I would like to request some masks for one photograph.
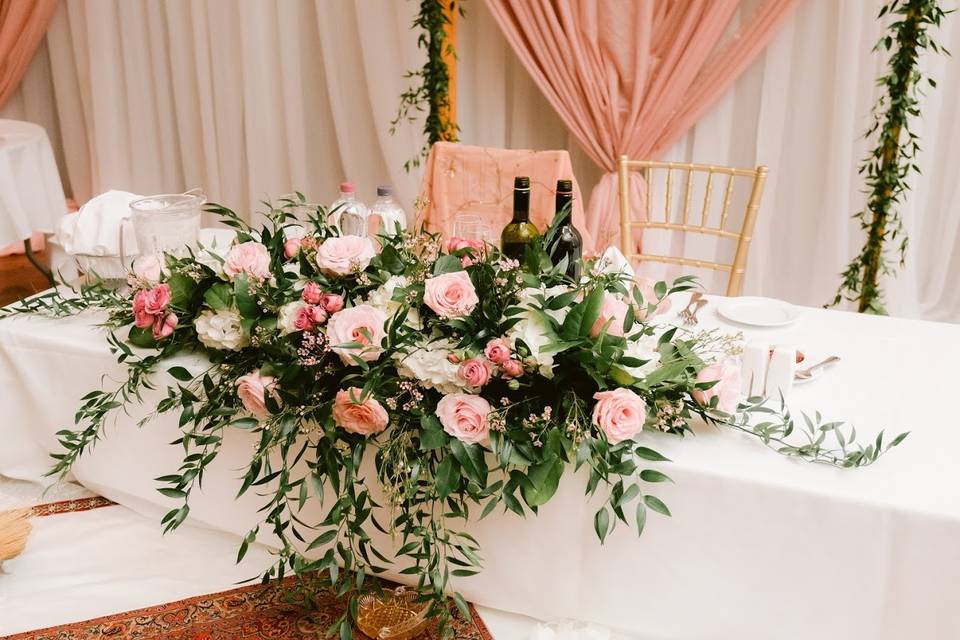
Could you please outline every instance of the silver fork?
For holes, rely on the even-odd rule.
[[[696,325],[698,321],[696,314],[707,302],[707,300],[703,299],[703,293],[698,291],[692,295],[687,306],[679,313],[678,317],[685,325],[690,326]]]
[[[804,380],[812,378],[819,369],[824,368],[840,360],[840,357],[836,356],[832,356],[820,362],[805,369],[796,372],[794,376],[796,380]]]

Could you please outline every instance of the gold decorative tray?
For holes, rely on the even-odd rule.
[[[385,591],[381,594],[364,594],[359,601],[357,626],[362,633],[375,640],[411,640],[424,632],[429,621],[426,615],[429,605],[416,600],[416,592],[404,587],[399,587]]]

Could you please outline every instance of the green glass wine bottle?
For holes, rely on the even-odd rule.
[[[529,177],[517,176],[514,183],[513,214],[512,221],[504,227],[501,236],[501,249],[505,256],[523,262],[525,248],[539,236],[539,232],[534,224],[529,221],[530,183]]]

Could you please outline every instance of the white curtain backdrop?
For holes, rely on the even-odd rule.
[[[333,200],[338,181],[355,180],[368,200],[379,182],[393,182],[407,205],[413,201],[421,175],[401,168],[419,147],[418,127],[410,124],[392,136],[387,131],[406,81],[401,75],[423,60],[409,27],[418,3],[380,0],[167,0],[84,0],[62,3],[46,39],[49,57],[42,51],[33,62],[22,87],[0,115],[30,119],[46,126],[55,145],[62,144],[62,172],[78,202],[111,187],[154,194],[201,186],[214,199],[240,210],[252,211],[259,200],[298,189],[320,202]],[[842,270],[864,238],[850,216],[863,206],[862,182],[855,169],[869,148],[862,139],[885,56],[870,52],[883,26],[875,17],[881,0],[803,0],[770,45],[711,112],[667,155],[670,159],[742,166],[769,165],[771,170],[752,247],[744,293],[784,298],[800,304],[820,305],[832,298]],[[952,284],[960,269],[960,195],[955,177],[960,169],[960,126],[955,122],[960,100],[960,79],[954,58],[930,55],[923,64],[940,85],[923,102],[923,119],[914,126],[922,138],[921,168],[903,211],[912,242],[906,267],[885,285],[891,314],[960,322],[960,288]],[[468,2],[459,32],[458,112],[463,142],[490,146],[570,149],[580,184],[589,188],[599,176],[515,58],[482,2]],[[648,237],[648,249],[722,258],[729,249],[701,239],[682,240]],[[960,52],[960,22],[950,15],[938,37],[947,48]],[[705,273],[709,289],[723,291],[722,277]]]

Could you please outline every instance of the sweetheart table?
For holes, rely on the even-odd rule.
[[[660,467],[677,481],[658,493],[673,511],[673,518],[650,517],[642,537],[619,526],[601,547],[592,529],[592,514],[598,505],[584,501],[585,476],[570,474],[537,518],[525,519],[498,512],[469,526],[485,553],[485,571],[454,586],[476,604],[547,620],[572,618],[597,623],[648,639],[883,639],[960,637],[960,463],[960,429],[950,407],[960,376],[960,326],[805,308],[796,324],[778,329],[741,329],[767,342],[794,345],[814,360],[835,353],[843,362],[814,381],[794,389],[790,404],[795,411],[821,409],[825,419],[851,421],[864,441],[886,428],[889,436],[910,429],[909,438],[871,467],[847,471],[783,458],[750,438],[704,425],[685,441],[661,433],[640,436],[674,461]],[[83,394],[123,378],[124,370],[108,351],[93,314],[61,319],[18,317],[0,321],[0,475],[38,480],[49,466],[48,453],[57,450],[56,430],[69,427]],[[166,416],[138,429],[136,412],[116,417],[107,436],[72,469],[77,481],[107,497],[158,519],[174,503],[156,492],[152,478],[175,471],[181,460],[175,416]],[[250,446],[249,433],[233,430],[191,502],[191,522],[243,535],[256,522],[260,498],[252,492],[234,501]],[[713,313],[722,298],[711,296],[700,325],[738,331]],[[177,363],[195,370],[204,363],[198,356],[180,356]],[[146,396],[145,405],[155,404],[159,396]]]

